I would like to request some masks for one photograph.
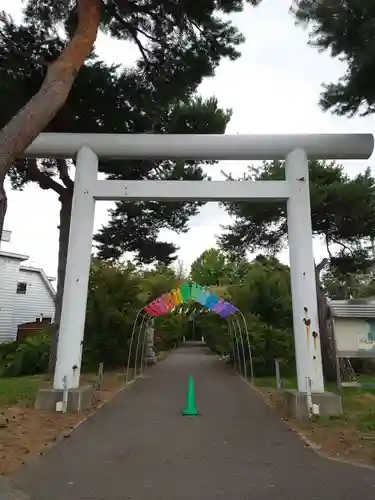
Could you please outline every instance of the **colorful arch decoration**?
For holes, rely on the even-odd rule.
[[[200,304],[206,309],[214,312],[224,319],[239,311],[234,305],[215,295],[211,291],[195,282],[185,282],[176,288],[154,300],[146,306],[145,305],[144,311],[154,317],[162,316],[169,313],[177,306],[187,302],[194,301]]]
[[[206,312],[211,311],[227,321],[229,332],[232,339],[232,356],[234,368],[240,372],[247,380],[247,369],[245,352],[247,347],[249,355],[251,380],[254,381],[254,374],[250,338],[245,317],[240,310],[230,303],[212,293],[211,291],[195,282],[188,281],[182,284],[178,287],[154,300],[143,308],[139,310],[135,318],[130,339],[126,373],[126,384],[129,381],[131,356],[135,337],[136,343],[134,365],[134,370],[131,378],[135,378],[142,373],[146,365],[145,356],[147,351],[146,347],[147,339],[147,327],[154,318],[162,316],[172,311],[177,307],[186,303],[193,301],[200,304],[200,312]],[[180,313],[183,312],[183,307],[176,312]]]

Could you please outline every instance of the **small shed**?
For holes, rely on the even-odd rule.
[[[338,374],[338,383],[342,386],[356,386],[369,385],[373,386],[373,384],[362,384],[358,382],[355,371],[359,369],[361,373],[364,373],[365,365],[372,373],[375,359],[375,299],[351,299],[349,300],[333,300],[329,302],[331,310],[333,322],[334,339],[336,347],[336,355],[339,367]],[[342,377],[347,380],[342,382]]]
[[[18,325],[17,338],[16,337],[17,342],[22,342],[25,338],[40,335],[42,332],[50,335],[52,331],[51,329],[51,325],[48,321],[43,321],[39,319],[39,320]]]
[[[372,299],[352,299],[348,300],[334,300],[330,301],[330,306],[332,311],[334,323],[334,331],[338,356],[342,358],[375,358],[375,301]]]

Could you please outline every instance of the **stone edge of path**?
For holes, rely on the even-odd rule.
[[[334,457],[327,453],[322,450],[320,445],[314,442],[309,439],[301,432],[294,428],[281,418],[280,420],[284,425],[287,429],[295,433],[304,444],[321,458],[357,467],[366,469],[375,470],[375,466],[372,465],[338,457]],[[270,403],[263,398],[263,393],[257,387],[247,380],[241,375],[237,373],[237,374],[249,388],[255,391],[259,396],[262,400],[265,405],[268,406],[274,413],[274,409]]]

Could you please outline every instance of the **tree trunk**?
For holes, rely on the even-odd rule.
[[[323,261],[320,265],[316,266],[315,274],[316,276],[317,301],[319,326],[321,345],[321,349],[323,372],[325,382],[335,382],[337,377],[336,366],[337,361],[336,358],[336,348],[333,336],[334,335],[333,328],[328,328],[328,322],[331,321],[330,313],[327,298],[320,282],[320,273],[327,261]]]
[[[24,151],[45,128],[64,104],[67,98],[78,72],[91,52],[96,39],[100,21],[101,7],[101,0],[78,0],[78,24],[77,29],[73,37],[59,57],[49,65],[46,76],[40,89],[30,100],[10,121],[0,132],[0,193],[2,193],[5,177],[13,161],[24,152]],[[0,229],[3,225],[4,210],[0,214]]]
[[[1,245],[1,239],[4,227],[5,215],[6,215],[7,207],[7,197],[6,192],[4,186],[4,180],[0,180],[0,247]]]
[[[49,361],[49,372],[53,373],[56,362],[57,348],[59,331],[62,309],[62,302],[64,289],[64,285],[67,261],[70,227],[72,204],[72,194],[67,191],[68,195],[60,197],[61,204],[60,213],[59,240],[58,265],[57,276],[57,287],[55,305],[55,318],[53,328],[52,344]]]

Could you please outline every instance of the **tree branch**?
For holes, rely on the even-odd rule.
[[[66,188],[57,182],[47,175],[44,174],[39,170],[36,159],[28,159],[24,162],[16,162],[15,161],[14,165],[17,170],[21,172],[25,172],[28,180],[32,182],[38,183],[41,188],[45,190],[52,189],[62,197],[65,193]]]
[[[155,171],[156,175],[158,175],[160,179],[163,179],[164,173],[164,172],[163,168],[159,166],[158,162],[155,160],[149,160],[149,161],[152,166],[148,173],[153,169]]]
[[[325,268],[329,261],[329,259],[325,258],[323,258],[321,262],[317,265],[316,266],[316,271],[318,275],[319,276],[322,270]]]
[[[129,23],[123,19],[117,10],[116,6],[112,0],[108,4],[108,8],[110,9],[111,13],[116,20],[125,27],[127,28],[134,41],[138,47],[145,62],[149,66],[150,62],[146,53],[147,52],[151,52],[147,48],[143,47],[142,43],[140,41],[137,36],[137,29]]]
[[[140,41],[139,40],[135,32],[134,31],[136,30],[131,30],[130,33],[132,37],[139,49],[144,60],[146,64],[146,65],[150,65],[150,62],[146,53],[147,52],[149,52],[148,49],[144,48]]]
[[[150,35],[138,27],[136,29],[133,25],[133,29],[137,31],[144,36],[150,40],[156,43],[160,43],[160,41],[156,38]]]
[[[325,243],[326,249],[330,259],[332,259],[332,254],[329,247],[329,238],[327,234],[324,235],[325,241]]]
[[[60,179],[69,190],[73,190],[74,186],[74,181],[70,178],[67,166],[66,160],[62,159],[56,159],[58,167]]]
[[[330,238],[332,242],[336,244],[341,246],[344,249],[351,253],[352,257],[354,252],[353,251],[350,247],[339,241],[335,239],[331,238]]]
[[[81,0],[77,1],[78,9],[78,24],[74,35],[58,58],[48,66],[47,73],[39,90],[4,127],[0,132],[0,175],[6,175],[13,162],[21,154],[54,117],[63,106],[71,89],[78,71],[82,66],[92,50],[96,39],[101,17],[101,0]]]
[[[51,43],[55,40],[52,38],[49,39],[43,40],[33,46],[33,51],[31,52],[20,48],[15,45],[11,46],[11,54],[8,55],[16,56],[20,57],[23,61],[31,58],[33,54],[35,58],[36,51],[41,48],[45,43]],[[0,40],[5,46],[9,40],[8,39],[4,32],[0,31]],[[44,66],[49,65],[45,58],[40,56],[41,57],[37,57],[36,62]],[[6,59],[2,57],[3,62]]]

